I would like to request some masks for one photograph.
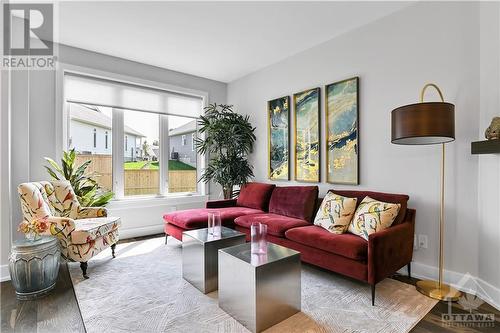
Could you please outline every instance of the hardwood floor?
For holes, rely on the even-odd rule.
[[[16,299],[14,290],[10,282],[2,282],[0,290],[1,318],[1,333],[20,332],[86,332],[72,285],[68,269],[66,264],[62,264],[55,290],[48,295],[37,300],[29,301],[20,301]],[[471,333],[484,332],[489,333],[500,332],[500,312],[487,303],[482,303],[474,313],[494,314],[496,320],[493,327],[480,327],[476,325],[472,327],[444,327],[441,318],[442,314],[448,313],[448,304],[440,302],[413,328],[412,333],[457,332]],[[418,280],[399,275],[395,275],[394,279],[414,285]],[[453,313],[470,313],[454,302]],[[127,242],[145,239],[141,238],[122,241]],[[164,234],[154,235],[163,238]]]
[[[1,283],[1,293],[0,297],[1,311],[1,333],[14,332],[45,332],[49,333],[62,332],[86,332],[75,295],[69,273],[68,269],[66,264],[61,264],[58,278],[55,289],[48,295],[39,299],[30,301],[20,301],[16,299],[15,291],[11,283],[8,281]]]

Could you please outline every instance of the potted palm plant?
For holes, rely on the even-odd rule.
[[[206,182],[213,181],[221,185],[225,200],[236,196],[238,191],[233,190],[235,186],[241,186],[254,176],[252,168],[247,159],[248,154],[252,152],[256,137],[254,133],[255,129],[249,121],[249,115],[245,116],[235,113],[232,105],[218,105],[214,103],[205,108],[205,115],[200,117],[198,122],[200,134],[205,134],[205,138],[199,138],[195,140],[197,151],[201,154],[208,154],[209,158],[208,165],[204,171],[200,180]]]

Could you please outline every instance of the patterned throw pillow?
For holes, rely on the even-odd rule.
[[[341,234],[346,232],[356,209],[357,198],[350,198],[341,196],[331,192],[328,192],[322,202],[314,221],[314,224],[322,227],[334,234]]]
[[[389,203],[378,201],[367,196],[365,197],[356,210],[354,217],[348,229],[350,233],[357,235],[367,240],[370,234],[386,229],[391,226],[396,218],[401,207],[400,204]]]

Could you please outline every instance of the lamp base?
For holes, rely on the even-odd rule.
[[[443,301],[457,301],[462,293],[458,290],[446,284],[442,283],[440,288],[438,281],[428,280],[421,280],[416,283],[416,289],[421,293],[431,298]]]

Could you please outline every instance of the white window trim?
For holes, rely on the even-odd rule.
[[[64,77],[65,73],[71,73],[118,81],[182,94],[195,96],[202,99],[202,115],[204,112],[204,107],[208,106],[209,95],[207,91],[196,90],[159,82],[142,79],[135,77],[78,66],[60,62],[56,70],[56,161],[62,157],[62,151],[68,149],[68,132],[69,128],[68,105],[65,98],[64,89]],[[209,192],[209,184],[197,183],[197,193],[183,193],[167,194],[168,184],[168,172],[165,171],[163,177],[160,174],[160,194],[156,196],[149,196],[140,198],[134,197],[124,197],[123,167],[113,157],[113,190],[115,193],[114,201],[120,200],[144,202],[145,199],[151,198],[155,199],[164,198],[171,200],[176,197],[181,197],[190,196],[204,199]],[[208,157],[197,153],[197,179],[201,178],[202,172],[205,168],[208,161]],[[112,140],[112,152],[119,151],[123,153],[124,145],[123,140]],[[113,115],[113,127],[115,127],[115,117]],[[117,120],[123,124],[123,117]],[[168,158],[168,150],[162,154],[166,154]],[[118,154],[112,154],[112,156],[121,156]],[[123,137],[123,132],[122,135],[117,137]],[[120,126],[117,122],[116,126]]]
[[[181,135],[181,145],[184,146],[185,146],[187,142],[186,137],[186,135]]]

